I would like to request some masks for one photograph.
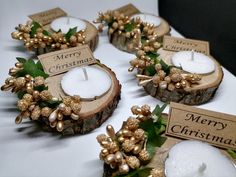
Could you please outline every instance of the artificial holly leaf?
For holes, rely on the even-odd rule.
[[[17,93],[17,97],[20,99],[22,99],[24,95],[26,92],[24,91],[18,91]]]
[[[236,160],[236,151],[234,151],[230,149],[227,150],[227,151],[230,156],[234,159]]]
[[[148,138],[151,137],[155,137],[156,133],[155,134],[155,129],[154,124],[152,119],[149,119],[145,121],[140,123],[139,125],[141,129],[142,128],[147,134]]]
[[[46,107],[52,108],[56,108],[62,101],[56,101],[50,100],[48,101],[41,101],[38,103],[41,108]]]
[[[143,122],[142,122],[139,124],[140,128],[141,128],[146,132],[147,136],[147,143],[146,148],[150,156],[151,159],[155,154],[157,146],[158,147],[159,147],[165,142],[166,138],[162,137],[156,133],[158,132],[155,130],[159,128],[157,127],[155,127],[155,125],[152,119],[148,119],[147,121]]]
[[[40,61],[39,60],[36,64],[36,65],[39,70],[43,70],[43,67]]]
[[[145,74],[149,76],[154,76],[156,74],[156,70],[154,65],[151,65],[145,68]]]
[[[152,168],[140,168],[135,170],[134,170],[130,172],[129,173],[124,175],[119,175],[115,177],[146,177],[150,175],[150,170],[151,172]]]
[[[156,126],[155,128],[157,136],[158,135],[161,135],[164,131],[165,133],[166,127],[166,126],[158,124],[157,128]]]
[[[22,77],[26,75],[27,74],[31,75],[33,77],[41,76],[45,78],[49,77],[47,76],[49,75],[45,73],[39,63],[35,64],[35,63],[32,59],[28,59],[30,60],[27,60],[24,62],[23,69],[17,72],[16,75],[18,77]]]
[[[69,40],[71,36],[76,34],[77,30],[77,27],[73,27],[75,28],[70,28],[69,30],[65,35],[66,40],[69,41]]]
[[[30,36],[33,37],[35,37],[33,36],[37,33],[37,29],[41,27],[41,25],[37,22],[33,21],[32,24],[31,31],[30,32]]]
[[[27,74],[25,70],[23,69],[21,70],[19,70],[16,74],[17,77],[23,77]]]
[[[157,59],[157,58],[159,55],[160,54],[150,51],[145,54],[152,59]]]
[[[34,61],[31,59],[30,59],[26,62],[25,62],[23,67],[26,73],[32,76],[33,77],[41,76],[45,78],[49,77],[48,76],[48,74],[46,74],[43,70],[39,69],[38,68]]]
[[[44,90],[48,90],[48,87],[44,85],[42,85],[34,87],[34,90],[36,90],[40,92]]]
[[[171,69],[169,65],[167,64],[161,59],[160,62],[161,65],[163,70],[166,74],[167,75],[169,75],[170,71],[170,69]]]
[[[43,30],[43,32],[42,33],[47,36],[50,36],[50,34],[47,30]]]
[[[124,28],[125,32],[131,32],[134,28],[134,23],[128,23],[124,25]]]
[[[15,58],[21,63],[25,63],[27,60],[25,58],[17,57]]]
[[[148,138],[148,139],[147,143],[146,148],[151,158],[155,155],[156,151],[157,146],[158,147],[161,147],[163,145],[167,138],[165,137],[159,136],[161,135],[155,135],[157,136],[153,137]]]
[[[153,114],[155,119],[154,122],[157,122],[160,117],[161,119],[161,115],[165,108],[166,108],[167,104],[166,103],[164,104],[160,107],[159,105],[156,106],[152,113],[152,116]]]

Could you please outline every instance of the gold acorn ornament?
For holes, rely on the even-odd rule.
[[[161,115],[161,110],[163,110],[166,105],[160,108],[159,106],[156,107],[154,112],[151,112],[151,108],[147,105],[140,106],[134,106],[130,109],[134,116],[129,117],[123,124],[121,129],[116,133],[112,125],[107,125],[107,134],[101,134],[97,136],[97,142],[101,145],[102,149],[99,156],[101,160],[105,162],[106,169],[113,171],[111,176],[124,175],[128,175],[131,173],[139,173],[140,169],[145,169],[147,175],[155,175],[154,172],[150,173],[151,169],[146,170],[146,164],[151,160],[154,154],[149,148],[155,148],[156,145],[153,146],[153,141],[158,141],[160,135],[164,130],[158,132],[160,126],[166,126],[161,123],[162,121],[162,117],[157,115]],[[163,144],[165,140],[164,141],[157,146]]]

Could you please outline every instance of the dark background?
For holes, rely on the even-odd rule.
[[[167,20],[175,29],[187,38],[203,40],[209,41],[210,45],[210,51],[212,56],[220,63],[232,73],[236,76],[236,0],[159,0],[159,12],[160,16]]]

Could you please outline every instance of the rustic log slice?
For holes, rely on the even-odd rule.
[[[116,77],[115,73],[109,68],[104,65],[97,65],[95,66],[100,67],[110,75],[112,81],[112,85],[108,92],[106,92],[103,96],[96,98],[92,100],[81,100],[82,109],[81,110],[79,114],[79,119],[77,120],[73,120],[71,119],[65,120],[65,125],[62,134],[67,135],[80,134],[84,134],[89,132],[97,128],[98,127],[109,118],[117,106],[120,99],[121,91],[121,86],[119,82]],[[48,84],[49,92],[50,90],[54,97],[61,97],[65,96],[61,88],[60,83],[61,79],[63,75],[59,75],[51,77],[50,77],[46,80]],[[45,125],[43,127],[47,130],[52,131],[51,127],[49,125],[48,119],[46,119],[41,122]],[[102,80],[101,83],[102,85]]]
[[[156,152],[154,156],[151,160],[146,166],[147,167],[151,168],[155,168],[164,169],[165,167],[165,161],[168,156],[169,151],[173,146],[182,141],[181,139],[173,138],[175,137],[170,137],[168,136],[164,144],[160,147],[156,148]],[[113,175],[115,172],[116,171],[109,166],[111,165],[107,165],[105,162],[104,165],[103,177],[113,177]],[[236,163],[236,160],[231,157],[227,152],[226,150],[220,149],[221,153],[223,154],[231,160],[232,160],[232,162]],[[168,115],[163,113],[162,116],[167,119]],[[165,177],[165,175],[161,176],[159,177]],[[163,135],[161,136],[166,136],[164,135]]]
[[[190,105],[197,105],[202,104],[207,102],[214,97],[215,94],[223,78],[223,72],[220,64],[212,57],[211,58],[215,64],[215,71],[211,73],[202,75],[201,74],[202,78],[199,83],[200,84],[195,84],[190,87],[191,88],[181,89],[175,89],[174,91],[170,91],[166,89],[160,89],[159,87],[155,87],[153,83],[154,82],[150,82],[144,86],[145,91],[152,96],[164,102],[171,102],[169,101]],[[162,48],[157,51],[160,55],[160,56],[167,64],[171,64],[171,58],[174,53],[175,52],[164,50]]]

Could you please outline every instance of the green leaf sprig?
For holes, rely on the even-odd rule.
[[[228,153],[232,158],[236,160],[236,151],[229,149],[227,151]]]
[[[75,35],[77,32],[77,27],[73,27],[75,28],[70,28],[68,32],[65,34],[65,39],[66,37],[67,43],[69,41],[71,36]]]
[[[20,62],[23,63],[23,69],[17,72],[16,75],[18,77],[22,77],[28,74],[33,77],[41,76],[45,78],[47,78],[49,75],[44,72],[41,64],[39,60],[36,64],[33,59],[25,60],[27,59],[17,57],[16,59]]]
[[[163,119],[161,115],[167,104],[164,104],[161,108],[158,104],[152,113],[152,115],[153,119],[148,119],[147,121],[141,122],[139,126],[146,132],[147,138],[147,143],[146,147],[151,159],[155,155],[156,149],[157,147],[161,147],[164,143],[166,140],[166,138],[161,136],[161,135],[165,130],[166,125],[166,121]]]

